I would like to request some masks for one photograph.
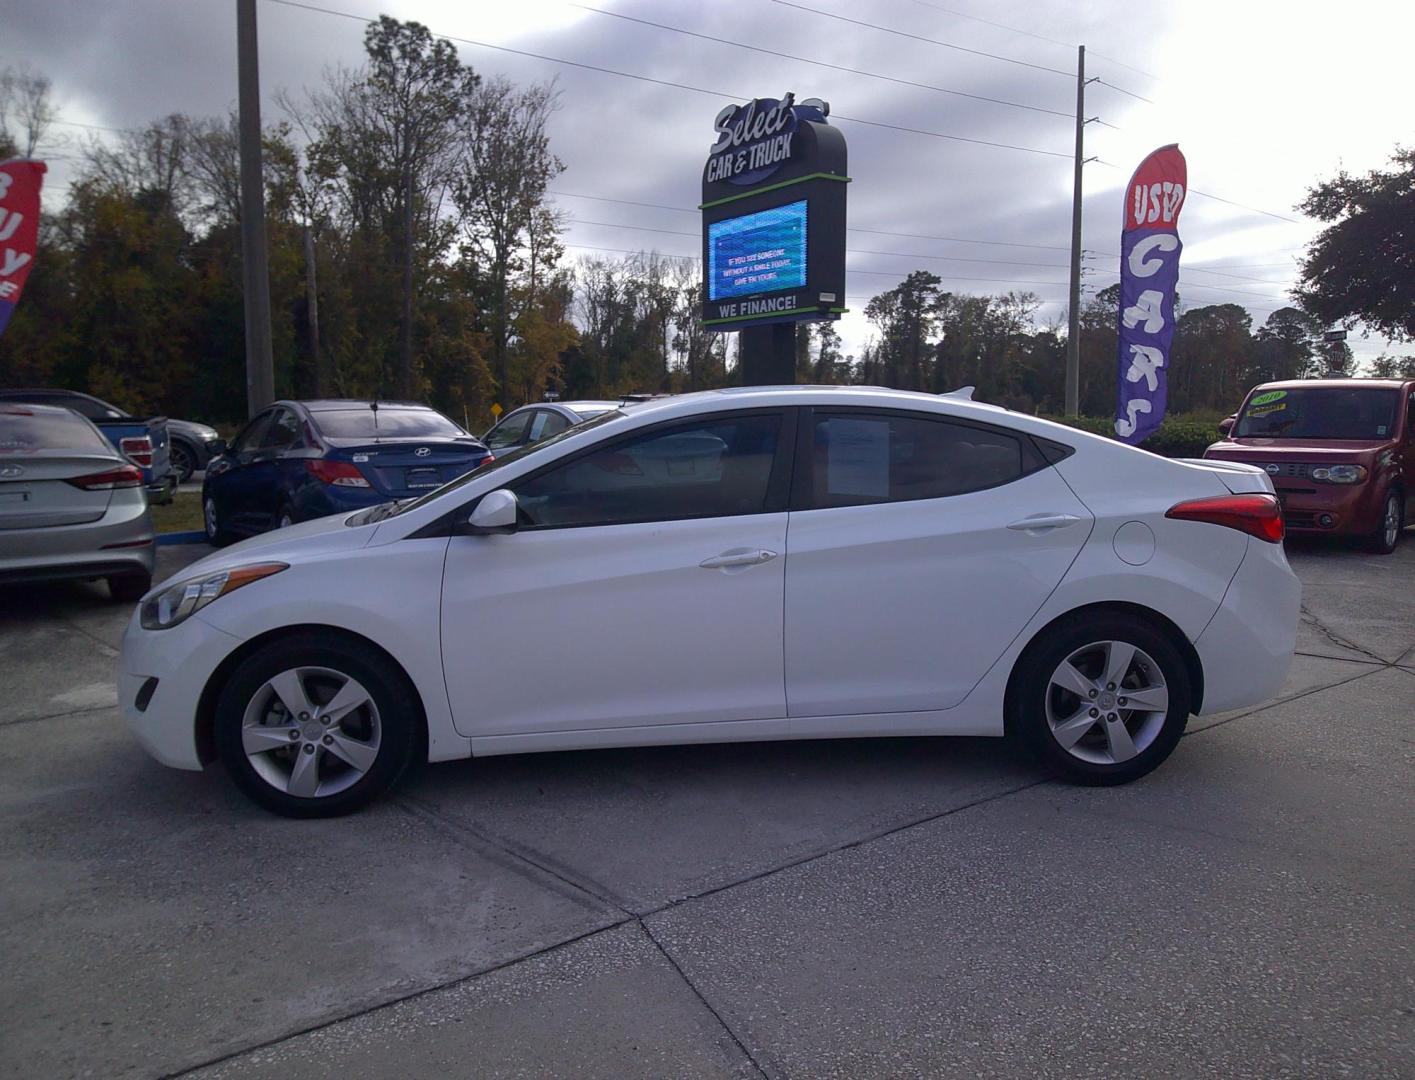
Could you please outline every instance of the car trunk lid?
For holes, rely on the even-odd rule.
[[[472,439],[427,440],[400,442],[383,441],[370,443],[325,439],[331,448],[330,460],[350,461],[357,466],[375,490],[390,497],[401,498],[423,494],[476,468],[491,456],[484,444]]]
[[[100,519],[106,512],[112,497],[112,488],[87,489],[69,482],[78,478],[106,472],[123,467],[123,462],[106,455],[57,450],[32,452],[21,455],[0,454],[0,530],[15,530],[83,524]]]

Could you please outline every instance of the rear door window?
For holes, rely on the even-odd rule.
[[[533,443],[560,432],[570,426],[569,421],[557,413],[550,410],[537,410],[529,428],[528,441]]]
[[[264,430],[256,448],[269,451],[279,451],[298,448],[302,445],[303,440],[298,421],[289,409],[276,409],[269,425]]]
[[[1012,481],[1045,465],[1027,437],[995,429],[905,414],[878,412],[815,413],[810,429],[810,487],[806,502],[811,509],[940,498],[998,486]]]

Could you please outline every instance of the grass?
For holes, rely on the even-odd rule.
[[[178,492],[171,503],[166,505],[152,505],[151,510],[155,531],[159,534],[192,531],[202,531],[204,527],[199,492]]]

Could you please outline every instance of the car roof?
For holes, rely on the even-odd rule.
[[[1376,378],[1343,377],[1341,378],[1285,380],[1263,383],[1253,388],[1256,391],[1272,389],[1333,388],[1351,389],[1366,388],[1398,389],[1409,384],[1410,380]]]
[[[375,399],[315,399],[313,400],[285,400],[276,404],[296,404],[312,412],[344,410],[363,408],[371,408],[375,403],[379,408],[416,409],[435,411],[431,406],[418,402]]]
[[[68,407],[21,402],[7,402],[0,405],[0,414],[9,415],[26,415],[55,416],[81,420],[84,419]]]
[[[11,400],[23,401],[26,395],[34,394],[53,395],[64,395],[96,401],[100,400],[86,393],[65,388],[57,388],[29,387],[27,388],[14,388],[0,389],[0,398]]]

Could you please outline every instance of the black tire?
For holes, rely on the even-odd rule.
[[[172,440],[169,444],[169,457],[171,468],[179,484],[187,482],[196,470],[198,457],[195,450],[187,444],[178,440]]]
[[[294,818],[339,817],[359,809],[391,788],[408,769],[423,746],[423,719],[417,693],[404,673],[381,652],[361,642],[329,633],[300,632],[275,640],[248,657],[235,669],[221,690],[215,714],[215,739],[218,753],[236,786],[257,804],[277,814]],[[261,775],[244,750],[243,737],[246,709],[272,678],[296,668],[327,668],[362,684],[377,711],[379,742],[373,764],[350,786],[331,794],[303,797],[281,790]],[[315,749],[316,766],[320,771],[344,769],[335,755]],[[292,763],[301,751],[292,746],[285,760]],[[283,761],[271,764],[276,769],[283,767]]]
[[[1008,734],[1061,777],[1075,783],[1101,786],[1127,783],[1148,774],[1168,757],[1185,731],[1193,700],[1189,670],[1175,644],[1156,624],[1139,615],[1115,611],[1067,616],[1052,625],[1024,651],[1015,667],[1007,692],[1006,719]],[[1089,702],[1074,714],[1069,711],[1082,697],[1054,686],[1051,679],[1065,660],[1097,643],[1116,642],[1134,646],[1159,668],[1167,694],[1167,710],[1150,712],[1133,711],[1097,700],[1094,705],[1115,709],[1114,713],[1103,712],[1070,751],[1059,743],[1048,715],[1049,703],[1054,714],[1075,715],[1077,725],[1084,727],[1092,711]],[[1111,757],[1106,732],[1107,715],[1115,715],[1134,739],[1135,756],[1121,762],[1085,760],[1078,754]],[[1128,679],[1141,682],[1141,667],[1134,667]],[[1117,701],[1124,701],[1124,682],[1116,688]],[[1096,686],[1104,696],[1106,684]],[[1139,746],[1141,735],[1149,740]]]
[[[1391,489],[1382,505],[1381,520],[1376,530],[1367,540],[1367,550],[1374,554],[1387,555],[1392,554],[1398,545],[1405,522],[1403,517],[1404,503],[1403,494],[1397,489]],[[1393,533],[1389,529],[1388,523],[1393,516],[1395,527]]]
[[[212,495],[203,491],[203,512],[204,530],[207,541],[213,547],[224,547],[233,542],[235,538],[229,530],[222,526],[220,522],[218,505]]]
[[[115,602],[136,603],[151,589],[152,579],[149,573],[138,573],[108,576],[107,583],[111,597]]]

